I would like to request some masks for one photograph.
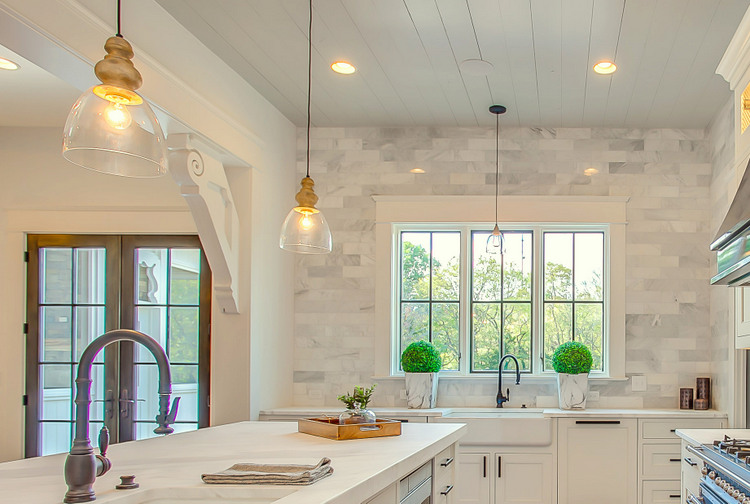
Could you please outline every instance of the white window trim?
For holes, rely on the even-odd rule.
[[[394,225],[453,223],[463,225],[467,223],[486,223],[488,231],[492,228],[494,213],[495,198],[491,196],[391,196],[375,195],[376,213],[376,318],[375,373],[379,378],[399,375],[392,350],[398,330],[398,321],[394,319],[392,304],[393,287],[398,281],[398,240],[394,240]],[[500,196],[499,201],[500,222],[518,224],[535,224],[542,223],[575,225],[582,224],[609,225],[609,250],[616,252],[609,254],[608,350],[605,354],[605,373],[595,374],[592,378],[625,379],[625,319],[626,211],[627,197],[543,196]],[[474,379],[487,377],[445,372],[446,377]],[[541,373],[531,376],[545,378]]]

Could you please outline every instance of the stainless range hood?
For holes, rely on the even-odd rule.
[[[750,285],[750,163],[748,163],[735,196],[724,220],[710,248],[717,253],[717,273],[711,280],[711,285],[725,285],[736,287]]]

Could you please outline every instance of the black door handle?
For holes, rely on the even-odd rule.
[[[446,487],[446,490],[440,492],[441,495],[447,495],[451,492],[454,487],[453,485],[448,485],[450,486]]]

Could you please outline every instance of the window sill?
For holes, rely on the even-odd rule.
[[[498,379],[496,375],[468,375],[448,374],[450,375],[439,374],[439,380],[443,382],[447,381],[451,382],[482,383],[488,382],[497,383]],[[556,374],[549,375],[521,375],[521,383],[531,383],[546,384],[556,382]],[[624,382],[629,380],[629,377],[591,376],[589,376],[589,381],[594,383],[613,382]],[[404,380],[404,375],[372,376],[372,380],[377,381],[384,381],[382,382]],[[503,376],[505,380],[512,378],[513,372],[506,372]]]

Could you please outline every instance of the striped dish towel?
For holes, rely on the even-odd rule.
[[[293,464],[283,465],[244,463],[236,464],[225,470],[217,473],[203,474],[201,479],[208,484],[257,484],[280,485],[309,485],[333,473],[330,458],[322,458],[317,465],[299,465]]]

